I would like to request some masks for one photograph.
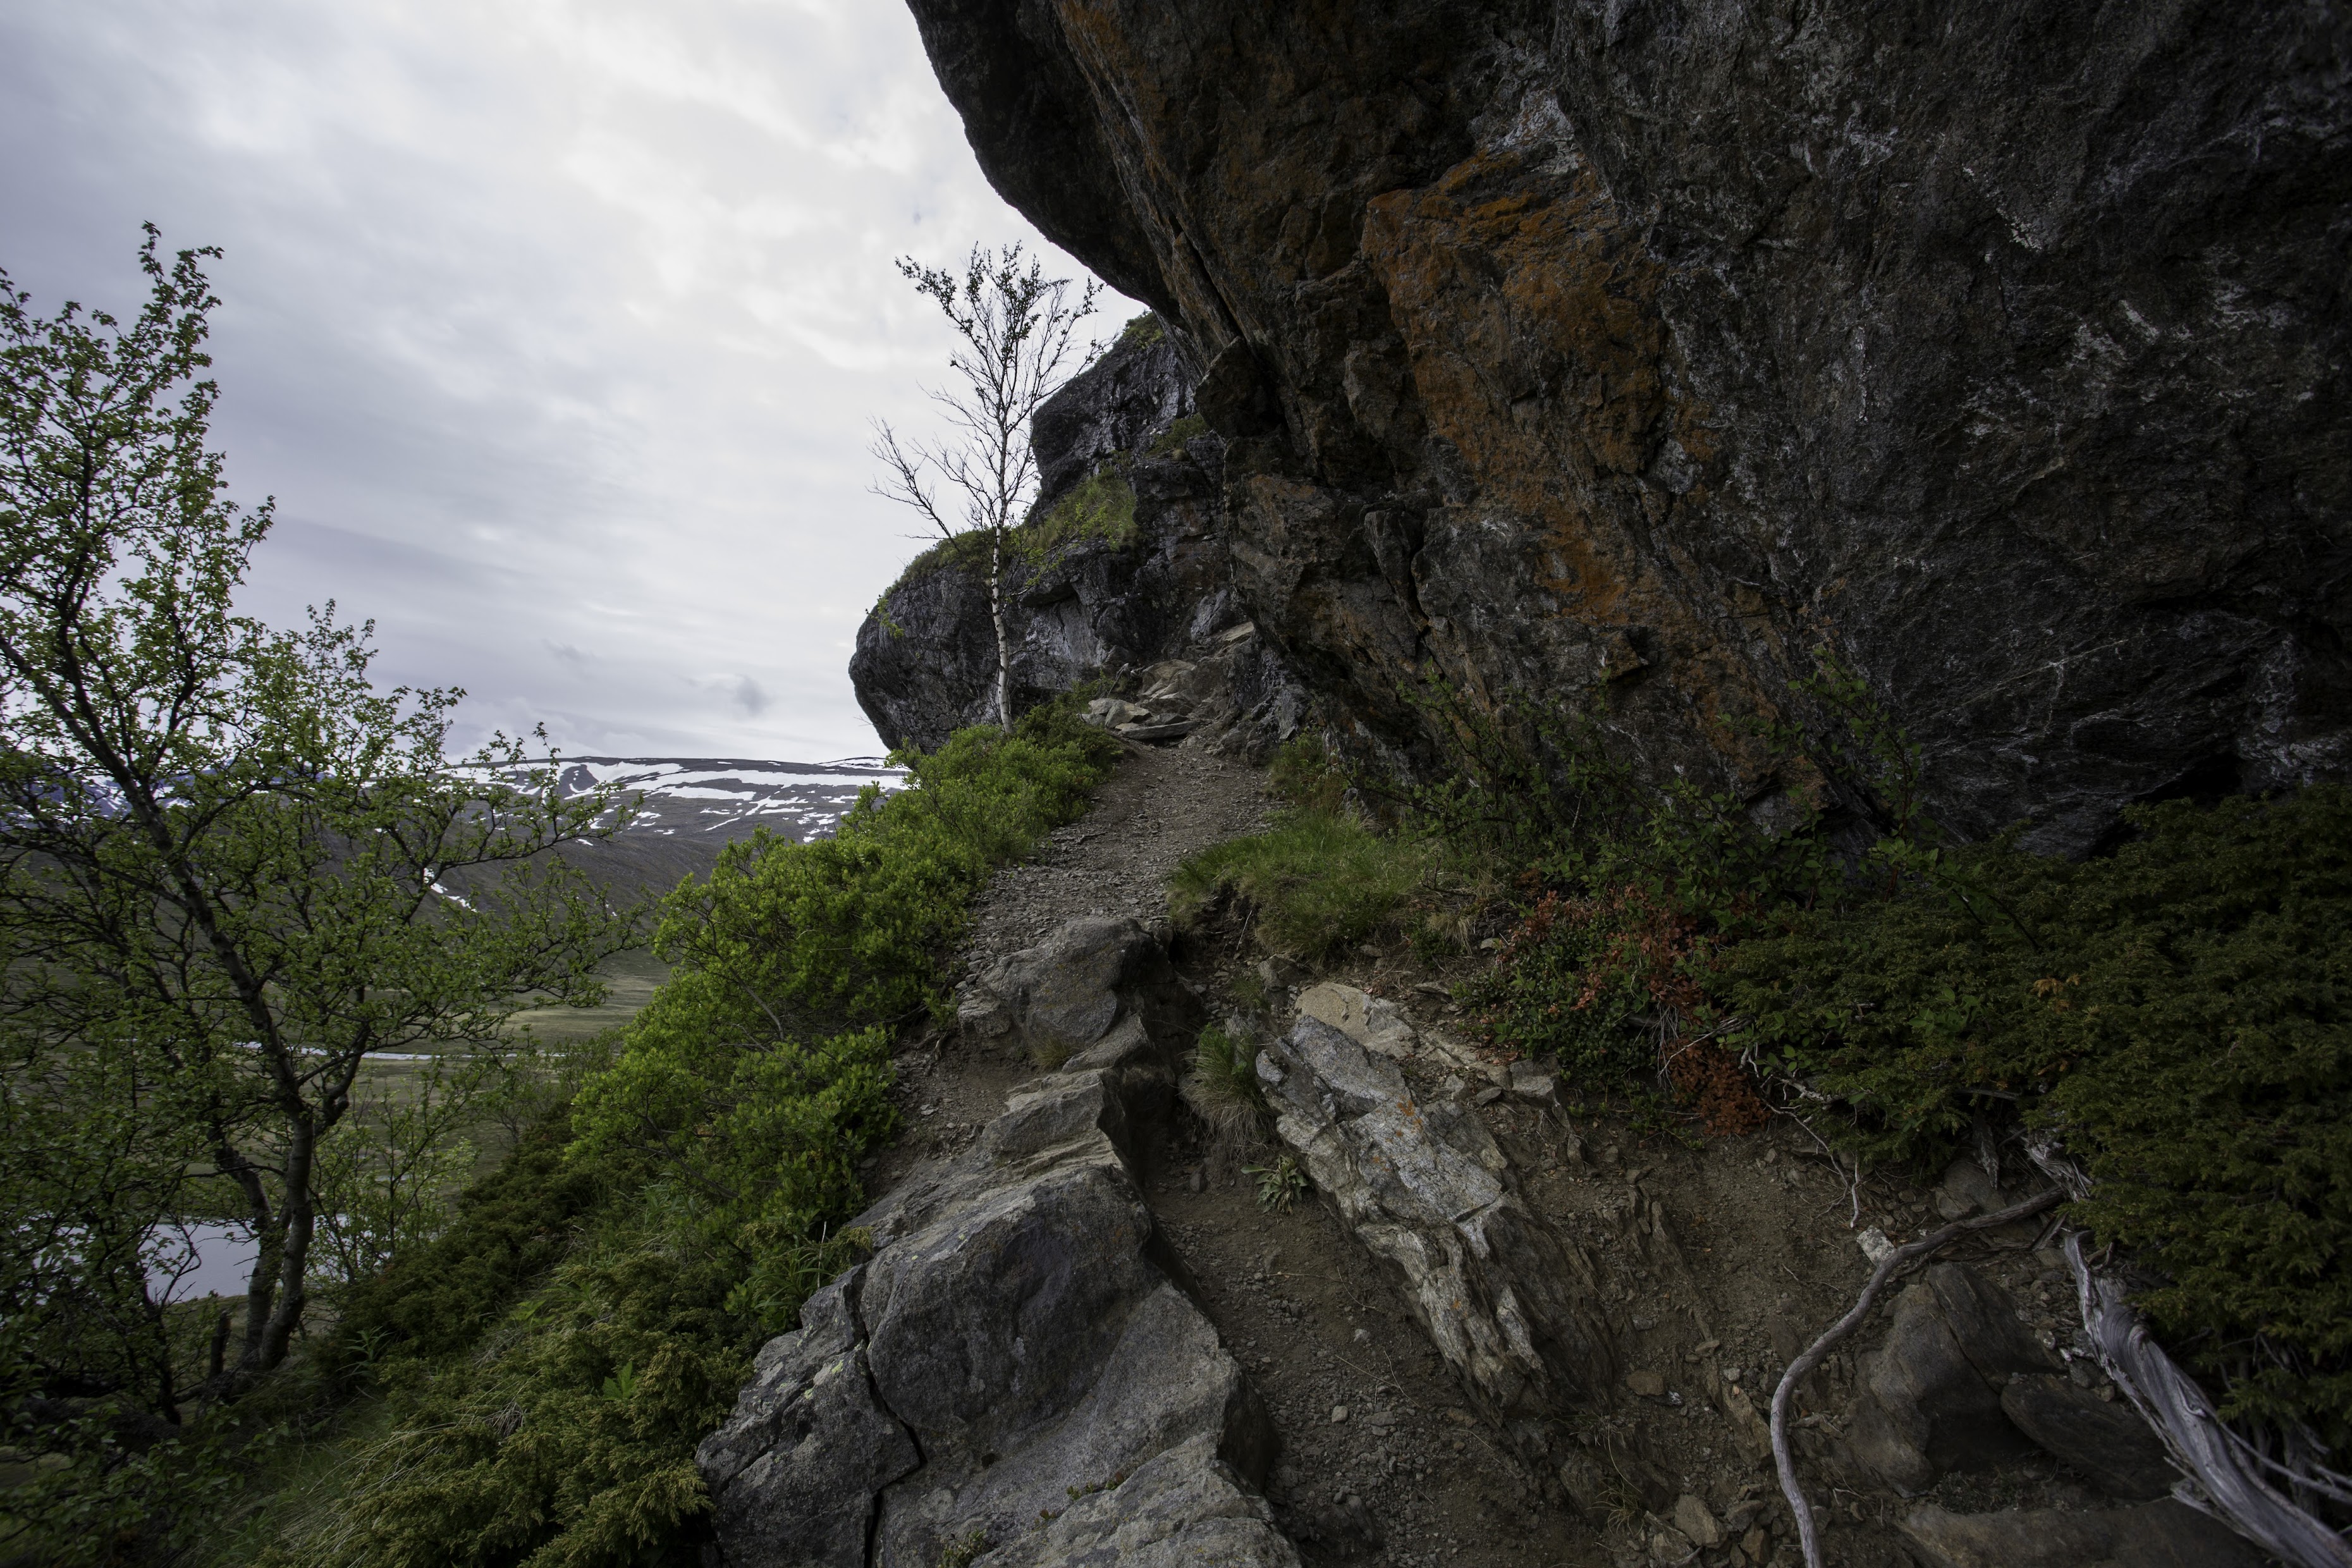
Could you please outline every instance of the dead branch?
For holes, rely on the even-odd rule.
[[[2169,1359],[2126,1301],[2124,1287],[2110,1272],[2095,1273],[2081,1254],[2081,1232],[2069,1232],[2063,1247],[2075,1279],[2084,1326],[2103,1366],[2163,1441],[2174,1465],[2194,1481],[2176,1487],[2176,1496],[2221,1518],[2241,1534],[2295,1568],[2352,1568],[2352,1543],[2270,1486],[2258,1470],[2246,1465],[2237,1438],[2218,1418],[2201,1388]]]
[[[2064,1198],[2066,1193],[2054,1187],[2006,1209],[1948,1225],[1929,1236],[1893,1250],[1880,1259],[1853,1306],[1790,1364],[1773,1393],[1770,1415],[1771,1444],[1781,1489],[1795,1516],[1806,1568],[1823,1568],[1814,1518],[1797,1475],[1789,1436],[1790,1415],[1797,1385],[1824,1360],[1829,1352],[1864,1322],[1885,1285],[1910,1265],[1929,1256],[1968,1233],[1994,1227],[2044,1211]]]

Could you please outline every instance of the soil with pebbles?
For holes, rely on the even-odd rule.
[[[1597,1105],[1547,1111],[1498,1098],[1478,1110],[1522,1173],[1528,1199],[1593,1254],[1627,1366],[1644,1389],[1586,1425],[1585,1436],[1624,1480],[1610,1519],[1587,1521],[1475,1415],[1394,1283],[1313,1196],[1270,1213],[1238,1162],[1182,1115],[1141,1155],[1147,1196],[1195,1296],[1265,1395],[1282,1442],[1268,1496],[1307,1563],[1511,1568],[1645,1563],[1681,1497],[1700,1499],[1723,1535],[1695,1560],[1711,1565],[1795,1563],[1797,1549],[1769,1468],[1723,1409],[1723,1390],[1736,1384],[1764,1410],[1782,1366],[1850,1304],[1869,1269],[1855,1237],[1873,1225],[1903,1241],[1939,1223],[1934,1190],[1878,1175],[1855,1184],[1799,1124],[1784,1120],[1748,1138],[1706,1142],[1674,1125],[1635,1124]],[[1181,748],[1138,749],[1102,788],[1087,817],[1057,832],[1033,860],[1001,870],[979,900],[961,964],[971,973],[1080,915],[1131,916],[1164,930],[1168,877],[1187,855],[1262,826],[1270,808],[1260,773],[1233,760]],[[918,1162],[964,1147],[1035,1068],[1016,1054],[934,1035],[902,1047],[900,1094],[909,1131],[867,1169],[868,1190],[881,1192]],[[2027,1323],[2053,1346],[2072,1331],[2071,1285],[2031,1224],[1948,1250],[2011,1289]],[[1287,1027],[1289,992],[1266,990],[1238,931],[1213,929],[1171,938],[1178,968],[1208,994],[1213,1016],[1245,1016],[1265,1032]],[[1812,1481],[1832,1563],[1892,1568],[1916,1560],[1892,1524],[1902,1501],[1880,1489]],[[1418,1026],[1464,1028],[1444,985],[1468,971],[1433,973],[1401,945],[1362,950],[1320,974],[1395,1000]],[[1992,1475],[1951,1477],[1928,1499],[1957,1510],[2093,1504],[2082,1479],[2046,1459]],[[1815,1376],[1800,1399],[1805,1448],[1834,1442],[1868,1331]]]

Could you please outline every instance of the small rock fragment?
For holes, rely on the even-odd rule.
[[[1874,1266],[1897,1248],[1882,1228],[1873,1226],[1864,1230],[1856,1237],[1857,1245]]]
[[[1629,1392],[1638,1396],[1654,1398],[1663,1396],[1666,1391],[1663,1375],[1654,1371],[1639,1370],[1627,1373],[1625,1384]]]
[[[1349,1418],[1349,1409],[1345,1405],[1334,1405],[1330,1414],[1330,1422],[1334,1425],[1345,1424]]]
[[[1724,1538],[1722,1528],[1704,1501],[1696,1495],[1685,1493],[1676,1501],[1672,1521],[1680,1532],[1703,1550],[1719,1545]]]

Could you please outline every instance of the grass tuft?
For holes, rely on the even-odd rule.
[[[1265,1106],[1255,1068],[1258,1048],[1244,1032],[1237,1033],[1213,1023],[1202,1030],[1195,1047],[1192,1068],[1179,1089],[1185,1103],[1209,1130],[1209,1174],[1222,1181],[1238,1170],[1244,1159],[1265,1141]]]
[[[1171,883],[1171,913],[1179,927],[1193,928],[1218,901],[1229,896],[1244,907],[1252,931],[1266,950],[1304,963],[1316,963],[1371,937],[1423,883],[1438,858],[1434,846],[1413,837],[1376,832],[1348,816],[1300,809],[1286,814],[1270,831],[1213,846],[1181,863]]]

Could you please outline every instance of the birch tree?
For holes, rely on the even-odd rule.
[[[1076,336],[1078,327],[1095,310],[1101,285],[1089,280],[1073,300],[1067,279],[1048,279],[1017,243],[999,252],[973,247],[961,274],[900,258],[898,267],[921,295],[938,304],[961,341],[948,361],[953,382],[928,395],[945,410],[950,436],[937,443],[905,440],[886,422],[877,420],[873,453],[888,470],[875,493],[905,505],[943,542],[968,533],[986,536],[988,599],[996,651],[996,706],[999,724],[1009,730],[1014,716],[1003,589],[1011,536],[1034,499],[1038,476],[1029,435],[1033,416],[1092,351]]]
[[[604,837],[615,823],[607,798],[562,795],[553,760],[507,739],[454,763],[444,752],[457,689],[379,691],[369,679],[370,627],[338,622],[331,604],[293,633],[237,615],[232,601],[272,517],[226,500],[223,455],[205,447],[217,387],[202,376],[210,293],[198,250],[163,261],[152,226],[141,255],[152,298],[130,321],[71,305],[45,320],[0,272],[0,1065],[12,1103],[5,1135],[28,1140],[67,1118],[145,1142],[109,1167],[150,1172],[115,1188],[150,1206],[128,1224],[127,1257],[187,1198],[175,1176],[190,1168],[257,1242],[235,1355],[205,1394],[230,1394],[283,1360],[308,1303],[334,1139],[362,1095],[371,1056],[500,1051],[507,1020],[529,994],[583,1005],[598,997],[595,965],[628,940],[627,927],[552,850],[567,839]],[[50,1289],[33,1269],[0,1332],[9,1378],[49,1379],[92,1315],[65,1312],[79,1293],[148,1289],[139,1268]],[[69,1216],[108,1198],[76,1173],[93,1163],[12,1147],[6,1164],[49,1172],[45,1209]],[[97,1260],[52,1245],[50,1273]],[[0,1252],[39,1239],[22,1223],[0,1237]]]

